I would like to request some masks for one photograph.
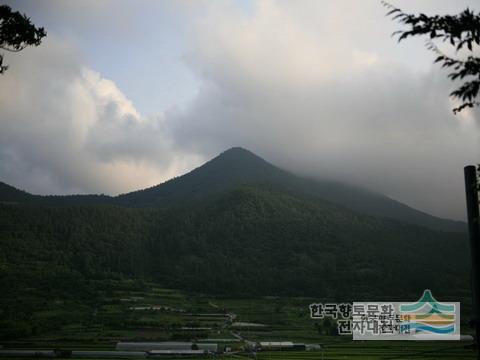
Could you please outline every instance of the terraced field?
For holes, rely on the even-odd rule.
[[[114,350],[118,341],[207,341],[220,343],[231,348],[234,354],[214,356],[221,359],[240,359],[253,358],[265,360],[387,359],[476,359],[476,353],[469,348],[470,343],[453,341],[447,342],[352,341],[349,336],[334,336],[335,324],[325,320],[312,320],[309,315],[309,304],[319,299],[271,297],[251,298],[221,298],[161,288],[158,284],[147,283],[140,286],[129,280],[109,282],[103,301],[90,308],[78,308],[68,303],[52,303],[51,310],[36,315],[46,319],[62,317],[64,313],[78,313],[72,320],[65,321],[55,330],[26,337],[0,340],[5,349],[56,349],[79,350]],[[272,341],[286,341],[309,344],[321,344],[321,351],[308,351],[249,352],[243,350],[247,342]],[[462,324],[467,331],[469,326]],[[331,299],[320,299],[325,302]]]

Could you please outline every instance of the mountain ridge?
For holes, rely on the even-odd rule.
[[[397,220],[403,222],[424,226],[431,229],[445,231],[466,232],[466,224],[460,221],[439,218],[415,209],[398,201],[377,193],[354,186],[332,181],[305,178],[295,175],[272,164],[250,151],[240,147],[232,147],[202,165],[183,175],[151,187],[115,196],[99,195],[81,195],[47,196],[34,195],[18,190],[17,197],[12,187],[0,182],[0,201],[60,206],[75,205],[87,205],[106,204],[133,207],[161,207],[184,206],[204,199],[243,184],[269,184],[282,189],[320,198],[345,207],[351,210],[370,215]]]

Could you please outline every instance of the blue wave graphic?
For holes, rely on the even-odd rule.
[[[404,330],[410,328],[410,331],[414,330],[418,333],[423,332],[427,332],[439,334],[445,334],[454,333],[455,329],[455,325],[454,324],[444,327],[436,327],[424,324],[418,323],[409,323],[405,324],[401,324],[400,327],[401,331],[406,331]]]

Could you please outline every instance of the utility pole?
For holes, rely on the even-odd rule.
[[[472,285],[474,317],[475,340],[477,346],[477,350],[480,354],[480,225],[479,206],[478,189],[477,170],[475,166],[471,165],[464,168],[465,181],[466,199],[468,223],[472,266],[472,277],[471,275]]]

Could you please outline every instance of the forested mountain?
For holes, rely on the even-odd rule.
[[[414,209],[383,195],[352,186],[336,182],[307,179],[296,176],[273,165],[245,149],[239,148],[233,148],[228,150],[196,169],[184,175],[150,188],[112,197],[100,195],[48,196],[36,196],[15,189],[5,184],[0,183],[0,201],[61,206],[80,205],[108,204],[135,207],[158,207],[163,208],[184,206],[203,200],[227,190],[246,184],[260,184],[273,186],[280,190],[285,190],[300,194],[304,194],[332,202],[361,213],[390,218],[413,224],[418,224],[436,230],[460,232],[466,232],[466,225],[462,222],[438,218]]]
[[[136,283],[152,281],[162,287],[232,297],[250,297],[259,295],[314,296],[322,301],[343,301],[416,299],[426,287],[443,299],[464,300],[469,294],[469,268],[468,243],[465,234],[430,230],[424,227],[358,213],[308,194],[280,189],[277,185],[257,184],[227,188],[184,206],[162,207],[132,207],[106,204],[96,205],[54,206],[30,202],[6,202],[0,205],[0,338],[22,336],[55,328],[56,322],[42,320],[45,307],[55,309],[68,302],[86,313],[92,314],[99,300],[108,295],[110,281],[117,279],[135,279]],[[65,323],[85,320],[71,318]]]
[[[18,291],[39,287],[46,291],[77,292],[92,279],[122,276],[155,280],[166,287],[218,294],[241,295],[313,295],[354,299],[416,295],[426,288],[434,289],[437,294],[453,293],[468,288],[468,241],[460,234],[437,232],[420,227],[359,214],[324,201],[309,198],[263,186],[243,186],[212,199],[188,207],[171,209],[139,209],[110,206],[43,207],[39,206],[0,205],[0,280],[3,290],[13,295]]]

